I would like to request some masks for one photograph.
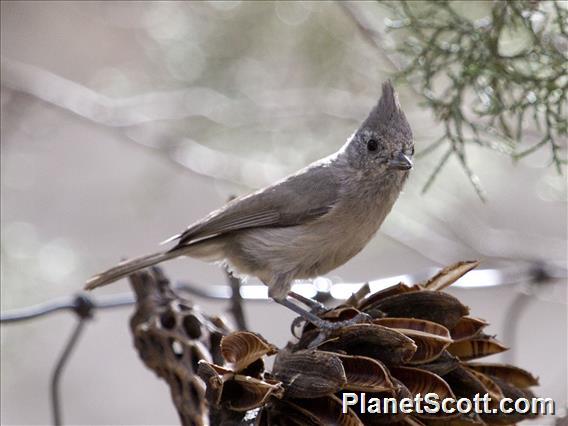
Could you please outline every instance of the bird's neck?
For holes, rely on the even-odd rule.
[[[354,173],[352,171],[344,173],[343,186],[346,197],[351,200],[362,208],[366,208],[370,210],[378,209],[382,210],[386,208],[389,211],[401,192],[409,174],[408,171],[389,170],[374,175],[360,171]]]

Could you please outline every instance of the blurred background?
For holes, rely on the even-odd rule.
[[[400,48],[410,36],[401,29],[409,20],[397,21],[390,4],[305,2],[8,2],[1,2],[1,196],[2,266],[1,307],[4,312],[79,292],[87,278],[122,259],[155,251],[158,243],[237,195],[259,188],[337,150],[364,118],[378,98],[382,81],[400,74],[412,60]],[[471,307],[471,313],[492,323],[488,330],[514,349],[493,359],[517,363],[540,377],[539,396],[555,398],[559,415],[565,415],[567,396],[567,316],[566,312],[567,188],[564,165],[566,145],[565,127],[555,127],[555,138],[513,161],[507,149],[492,150],[481,144],[467,144],[467,157],[444,154],[453,137],[440,139],[442,147],[418,158],[404,192],[375,239],[358,256],[326,277],[326,283],[358,283],[403,275],[420,276],[459,260],[480,259],[483,272],[450,291]],[[97,313],[85,331],[62,379],[64,422],[70,424],[176,424],[178,420],[166,385],[143,367],[133,347],[128,326],[131,307]],[[1,424],[50,424],[49,385],[51,371],[76,321],[72,313],[62,312],[41,319],[1,326]],[[419,72],[395,80],[402,104],[413,129],[419,154],[448,131],[426,96]],[[278,346],[286,343],[293,314],[269,301],[251,301],[244,304],[250,327]],[[163,266],[170,279],[195,282],[203,287],[227,283],[220,268],[189,259],[178,259]],[[494,2],[453,2],[453,10],[483,30]],[[547,132],[526,120],[520,122],[525,138],[520,150],[542,141]],[[195,299],[207,314],[225,314],[227,302]],[[130,291],[125,281],[98,291],[93,297]],[[511,32],[503,49],[515,49],[526,39]],[[527,2],[551,13],[560,4]],[[566,37],[556,40],[556,48],[565,55]],[[536,20],[541,32],[547,30],[547,19]],[[475,99],[465,98],[463,108],[475,107]],[[537,419],[534,424],[554,424],[553,418]],[[423,193],[434,171],[436,179]],[[505,140],[497,131],[491,140]]]

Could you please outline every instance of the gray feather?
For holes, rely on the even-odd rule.
[[[141,269],[155,265],[166,260],[181,256],[180,252],[162,252],[140,257],[122,262],[116,266],[104,272],[89,279],[86,284],[85,289],[90,290],[108,284],[125,277]]]
[[[382,94],[376,106],[372,110],[362,126],[364,128],[374,128],[379,129],[393,125],[393,122],[402,119],[406,120],[398,99],[398,97],[390,81],[386,81],[382,86]]]
[[[337,201],[339,190],[338,179],[325,161],[314,165],[295,174],[286,179],[253,194],[235,199],[191,226],[179,236],[179,242],[175,249],[203,239],[248,228],[268,227],[285,227],[303,224],[316,219],[327,213]]]

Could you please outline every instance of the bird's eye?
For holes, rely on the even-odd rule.
[[[409,155],[413,156],[415,152],[415,149],[413,145],[411,148],[411,154]]]
[[[367,143],[367,147],[369,151],[376,151],[378,148],[378,142],[374,139],[370,139]]]

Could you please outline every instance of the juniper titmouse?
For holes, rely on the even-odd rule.
[[[177,245],[169,250],[123,262],[117,266],[90,279],[85,288],[90,289],[110,283],[136,271],[179,256],[188,256],[214,262],[225,262],[234,273],[257,277],[268,286],[270,297],[302,314],[307,319],[322,325],[318,317],[290,303],[287,297],[293,280],[310,278],[327,273],[345,263],[363,249],[379,228],[395,202],[412,167],[411,158],[414,152],[412,133],[390,81],[382,85],[382,96],[368,117],[337,152],[312,164],[283,180],[251,194],[233,200],[194,224],[169,241],[177,240]]]

